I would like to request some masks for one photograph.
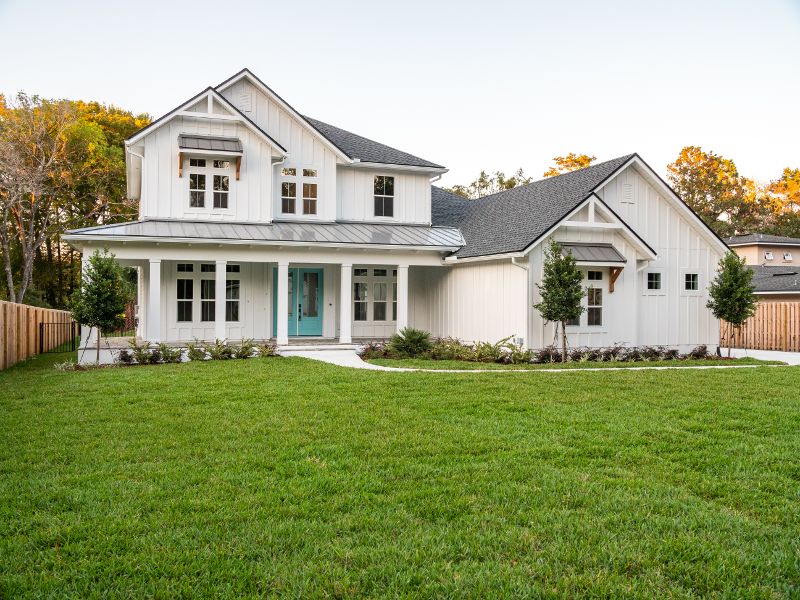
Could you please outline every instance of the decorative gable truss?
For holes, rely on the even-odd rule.
[[[148,136],[177,118],[200,120],[215,122],[231,122],[240,123],[271,148],[275,160],[281,160],[288,156],[287,150],[278,142],[234,106],[213,88],[209,87],[186,102],[153,122],[126,140],[126,157],[128,180],[128,197],[139,200],[141,192],[141,176],[143,156],[143,141]],[[182,177],[183,158],[185,154],[199,155],[203,154],[229,156],[236,162],[236,179],[239,179],[243,151],[241,142],[236,138],[217,136],[205,136],[190,134],[181,134],[176,141],[179,160],[178,176]]]

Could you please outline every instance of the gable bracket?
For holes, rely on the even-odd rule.
[[[623,267],[610,267],[609,288],[608,287],[609,294],[613,294],[615,287],[615,283],[619,276],[623,272]]]
[[[178,178],[179,177],[180,179],[182,176],[184,158],[184,154],[183,152],[179,152]],[[237,174],[237,180],[238,178],[238,172]]]
[[[237,182],[240,178],[241,160],[241,155],[237,156],[235,160],[236,164],[236,175],[235,175]]]

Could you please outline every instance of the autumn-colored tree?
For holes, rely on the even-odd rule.
[[[456,184],[450,188],[446,188],[448,191],[468,199],[475,199],[531,183],[532,178],[525,175],[523,169],[519,168],[511,177],[506,177],[504,172],[499,171],[489,174],[482,169],[477,179],[467,185]]]
[[[552,177],[584,168],[589,166],[596,160],[596,156],[590,156],[586,154],[577,154],[571,152],[565,156],[559,156],[552,158],[556,164],[543,173],[543,178]]]

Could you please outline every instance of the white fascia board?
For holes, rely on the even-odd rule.
[[[753,294],[756,295],[785,295],[800,294],[800,290],[788,290],[786,291],[754,291]]]
[[[800,241],[796,242],[778,242],[756,241],[757,242],[737,243],[731,243],[727,245],[731,248],[738,247],[760,246],[781,247],[800,247]]]
[[[248,70],[244,69],[243,71],[214,88],[218,92],[224,90],[245,78],[253,85],[260,90],[279,106],[295,118],[306,130],[317,138],[344,162],[351,165],[354,161],[310,124],[306,119]]]
[[[446,264],[457,264],[488,261],[501,260],[507,260],[517,258],[521,258],[525,256],[522,252],[515,252],[513,253],[507,253],[460,258],[455,256],[449,256],[444,259]]]
[[[629,263],[623,262],[615,261],[586,261],[579,260],[575,263],[579,266],[610,267],[619,267],[623,268]]]
[[[714,247],[718,249],[723,255],[729,251],[729,247],[711,231],[709,227],[688,206],[638,155],[634,155],[611,176],[606,179],[603,183],[594,190],[595,194],[629,166],[634,165],[649,182],[662,192],[665,197],[669,198],[682,214],[700,231],[702,236]]]
[[[85,235],[77,233],[63,235],[62,239],[68,242],[82,242],[87,245],[96,242],[114,242],[120,244],[144,243],[149,244],[189,244],[195,246],[203,245],[226,246],[258,246],[315,248],[344,248],[356,250],[405,250],[417,252],[428,252],[437,253],[452,252],[458,249],[458,246],[439,247],[365,244],[317,242],[311,245],[306,241],[294,241],[280,240],[274,241],[221,239],[205,238],[182,238],[178,237],[168,238],[137,236]]]
[[[347,166],[353,168],[362,168],[374,170],[403,171],[407,172],[426,173],[440,175],[447,173],[449,169],[442,167],[438,168],[409,165],[405,165],[386,163],[365,162],[356,160]]]

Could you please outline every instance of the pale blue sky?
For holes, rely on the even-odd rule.
[[[800,166],[800,0],[722,0],[522,2],[503,1],[295,2],[148,1],[124,2],[0,0],[0,91],[11,95],[19,89],[49,97],[95,99],[159,116],[196,93],[247,66],[301,112],[449,166],[443,184],[471,181],[481,168],[511,172],[520,166],[538,178],[554,156],[571,151],[592,153],[602,160],[637,150],[660,173],[684,145],[695,144],[733,158],[742,173],[762,180],[777,177],[784,166]]]

